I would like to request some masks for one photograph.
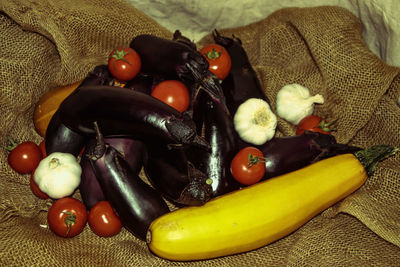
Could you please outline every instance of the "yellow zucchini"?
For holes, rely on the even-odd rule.
[[[364,150],[358,151],[359,155],[348,154],[340,155],[319,161],[304,168],[239,190],[216,198],[199,207],[188,207],[182,208],[157,218],[149,228],[147,238],[148,247],[155,254],[163,258],[180,261],[197,260],[206,259],[246,252],[269,244],[293,232],[321,212],[335,203],[341,200],[359,188],[366,180],[368,171],[372,170],[379,160],[397,151],[397,149],[387,146],[377,146]],[[375,154],[371,161],[371,149]]]

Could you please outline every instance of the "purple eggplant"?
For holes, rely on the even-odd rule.
[[[96,143],[88,148],[88,157],[92,165],[95,174],[100,184],[105,196],[117,213],[121,220],[125,228],[141,240],[145,241],[148,228],[153,220],[169,212],[168,206],[159,193],[141,179],[136,172],[130,166],[122,154],[118,152],[115,148],[104,142],[104,140],[99,133]]]
[[[92,135],[96,134],[92,126],[95,120],[102,130],[105,137],[112,136],[128,137],[148,142],[152,142],[156,139],[172,144],[198,146],[207,150],[211,148],[203,138],[196,134],[195,126],[191,118],[182,114],[167,104],[149,95],[136,91],[118,87],[110,86],[86,86],[77,89],[62,102],[59,108],[59,112],[62,123],[74,131],[84,135]]]
[[[230,192],[239,188],[240,186],[232,176],[230,170],[230,163],[237,152],[238,146],[238,138],[233,125],[233,121],[230,115],[226,113],[219,103],[214,101],[206,94],[202,93],[194,100],[193,115],[193,119],[197,126],[199,131],[203,131],[205,138],[211,145],[211,151],[206,151],[195,148],[187,148],[187,154],[189,159],[198,169],[206,174],[212,181],[212,195],[213,197]]]
[[[264,178],[266,179],[297,170],[322,159],[345,153],[352,153],[360,150],[361,148],[344,144],[337,143],[333,135],[311,132],[306,132],[302,135],[282,137],[275,137],[261,146],[257,146],[263,153],[266,160],[266,172]]]
[[[114,81],[114,79],[109,70],[107,65],[97,65],[93,70],[89,72],[85,78],[78,87],[97,85],[112,85]]]
[[[82,168],[81,182],[79,188],[80,192],[83,202],[89,211],[98,201],[106,200],[102,189],[93,171],[91,163],[89,159],[85,154],[88,153],[87,148],[93,146],[97,142],[96,139],[90,139],[87,143],[87,147],[82,155],[80,163]],[[120,153],[121,153],[129,165],[133,173],[139,173],[143,165],[143,158],[145,151],[145,147],[144,143],[138,140],[127,138],[114,138],[110,137],[108,138],[104,138],[105,142],[114,148]]]
[[[45,138],[45,145],[46,151],[48,155],[54,152],[60,152],[69,153],[78,156],[87,141],[87,137],[77,132],[72,130],[61,122],[59,115],[59,111],[56,111],[52,117],[47,128]]]
[[[142,72],[161,76],[167,79],[178,79],[187,84],[192,84],[191,89],[193,98],[197,95],[199,91],[204,91],[217,101],[223,104],[222,106],[225,107],[225,97],[218,78],[210,71],[208,62],[202,54],[196,50],[196,46],[186,38],[181,35],[178,30],[174,35],[175,40],[167,39],[148,34],[139,35],[132,39],[130,46],[140,55],[142,62]]]
[[[148,75],[139,73],[136,77],[132,79],[125,84],[124,88],[131,89],[140,92],[150,95],[152,91],[152,90],[157,83],[158,80],[152,75]]]
[[[147,155],[144,166],[145,173],[151,183],[165,198],[178,205],[198,206],[204,204],[212,198],[212,188],[210,184],[211,181],[207,175],[200,171],[189,161],[183,148],[169,148],[156,143],[147,146]]]
[[[239,105],[250,98],[259,98],[264,100],[269,103],[270,103],[263,91],[261,85],[255,72],[250,63],[246,52],[242,46],[242,42],[239,38],[235,37],[230,38],[222,36],[214,29],[213,36],[216,43],[224,47],[230,55],[232,64],[230,73],[224,80],[221,85],[226,98],[227,106],[231,114],[235,114],[236,111]]]

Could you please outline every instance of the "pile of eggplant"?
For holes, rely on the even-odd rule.
[[[120,217],[126,229],[139,238],[145,240],[148,227],[154,219],[170,211],[166,199],[177,206],[202,205],[212,198],[238,189],[242,186],[234,180],[230,172],[230,162],[237,152],[248,144],[240,140],[234,128],[232,116],[240,104],[249,98],[261,98],[269,102],[266,98],[239,39],[221,36],[217,31],[213,32],[215,42],[225,47],[231,56],[232,64],[230,75],[222,82],[208,69],[208,62],[192,42],[185,38],[177,31],[171,40],[145,34],[135,37],[129,45],[141,56],[142,68],[138,76],[127,82],[124,88],[115,85],[106,65],[98,66],[91,71],[77,89],[63,101],[51,120],[46,133],[45,142],[47,153],[59,152],[70,153],[77,156],[83,151],[80,162],[83,171],[79,190],[85,205],[89,209],[102,200],[108,200]],[[265,179],[298,169],[323,158],[354,151],[359,149],[337,143],[333,136],[307,132],[305,135],[272,139],[260,147],[268,161]],[[181,113],[150,95],[155,85],[164,79],[177,79],[186,84],[191,94],[191,104],[189,110]],[[143,167],[149,183],[143,181],[138,175]]]

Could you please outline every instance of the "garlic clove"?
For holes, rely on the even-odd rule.
[[[265,100],[257,98],[250,98],[241,104],[238,108],[233,118],[234,122],[234,126],[241,139],[249,143],[256,145],[260,145],[264,144],[268,140],[272,139],[275,134],[277,123],[277,117],[272,111],[269,105]]]

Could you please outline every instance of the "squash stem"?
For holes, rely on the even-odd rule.
[[[372,175],[375,170],[377,163],[382,160],[386,158],[395,154],[399,149],[391,146],[385,145],[376,145],[378,146],[373,146],[365,149],[354,152],[355,157],[359,160],[364,167],[366,171],[368,176]]]

